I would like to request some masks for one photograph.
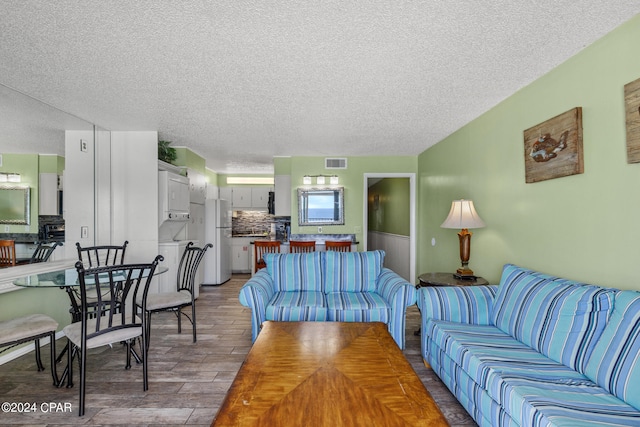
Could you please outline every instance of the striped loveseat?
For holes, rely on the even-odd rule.
[[[251,308],[252,328],[252,340],[256,339],[263,321],[329,321],[352,322],[383,322],[400,348],[404,348],[406,307],[415,304],[416,295],[414,286],[383,265],[385,252],[380,250],[364,252],[337,252],[333,251],[289,254],[265,254],[263,258],[267,267],[258,271],[240,290],[239,299],[242,305]]]
[[[417,302],[422,314],[422,355],[480,426],[640,426],[640,293],[599,287],[550,276],[508,264],[504,268],[499,286],[435,288],[419,288]]]

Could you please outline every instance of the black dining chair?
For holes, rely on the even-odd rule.
[[[64,244],[61,242],[48,243],[40,242],[31,257],[29,263],[32,264],[37,263],[44,262],[48,261],[51,256],[56,248]]]
[[[63,329],[67,339],[68,370],[67,387],[73,387],[73,359],[78,354],[80,367],[79,416],[85,415],[85,399],[87,356],[87,350],[115,343],[125,342],[126,346],[126,370],[131,368],[131,355],[136,338],[140,337],[142,341],[140,347],[143,376],[143,391],[148,390],[148,372],[146,334],[146,316],[139,314],[137,300],[141,301],[142,311],[146,310],[146,303],[149,286],[156,267],[163,257],[159,254],[151,264],[136,264],[105,266],[85,269],[82,263],[78,261],[75,266],[77,271],[80,288],[81,309],[79,322],[72,323]],[[88,295],[97,295],[98,302],[88,299]],[[96,292],[89,294],[87,290],[95,287]]]
[[[128,241],[124,241],[123,245],[102,245],[82,247],[80,243],[76,241],[76,246],[78,258],[85,268],[93,268],[102,266],[123,265],[126,251],[128,245]],[[73,322],[79,322],[81,311],[81,299],[78,287],[66,287],[65,289],[69,296],[71,304],[70,313]],[[89,312],[91,313],[91,307],[94,307],[98,300],[97,291],[95,287],[89,287],[86,291],[86,298]],[[68,350],[66,346],[58,356],[56,361],[60,362]],[[66,368],[62,375],[62,382],[69,373]],[[134,352],[137,361],[140,362],[138,355]],[[98,314],[94,312],[91,316],[95,316]]]
[[[186,247],[178,267],[176,278],[176,291],[156,293],[148,295],[146,306],[143,310],[147,319],[146,326],[147,337],[146,342],[149,346],[150,338],[151,316],[154,313],[164,311],[171,311],[176,314],[178,322],[178,333],[181,333],[181,315],[185,315],[192,325],[193,342],[195,343],[197,339],[196,325],[195,288],[196,273],[207,249],[214,246],[211,244],[206,244],[202,248],[194,246],[193,242],[189,242]],[[182,309],[191,306],[191,317],[183,312]],[[137,300],[138,306],[142,308],[142,300]]]
[[[127,246],[129,242],[125,241],[122,246],[114,245],[105,245],[82,247],[79,242],[76,242],[76,246],[78,255],[78,260],[82,262],[86,268],[92,268],[101,266],[105,266],[123,264]]]

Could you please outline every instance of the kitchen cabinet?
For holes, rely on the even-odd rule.
[[[274,180],[275,184],[275,216],[291,216],[291,195],[292,191],[291,186],[291,175],[276,175]]]
[[[251,252],[253,247],[250,243],[253,238],[235,237],[232,240],[232,273],[247,273],[251,272]]]
[[[251,209],[267,210],[269,193],[273,188],[266,186],[257,187],[241,186],[235,186],[226,188],[231,188],[231,194],[232,206],[233,210]],[[221,190],[221,198],[225,198],[222,195],[222,187]]]
[[[206,199],[207,189],[206,177],[202,174],[192,169],[188,169],[187,174],[189,179],[190,203],[204,204]]]
[[[233,202],[232,195],[232,189],[234,188],[227,186],[223,187],[219,187],[219,199],[227,200],[231,202],[232,203]]]
[[[40,173],[39,178],[38,197],[39,215],[61,215],[59,201],[60,203],[59,192],[59,176],[55,173]]]
[[[232,187],[232,202],[233,208],[247,207],[251,207],[252,191],[251,187]]]
[[[269,187],[252,187],[251,192],[252,190],[251,197],[251,206],[254,208],[262,208],[267,209],[268,207],[269,193],[272,189]]]

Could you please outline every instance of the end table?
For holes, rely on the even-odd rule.
[[[415,286],[418,288],[428,286],[468,286],[489,285],[488,281],[481,277],[475,277],[475,279],[470,280],[462,279],[458,279],[451,273],[444,273],[439,272],[435,273],[424,273],[418,276],[419,284]]]

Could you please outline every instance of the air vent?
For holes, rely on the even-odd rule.
[[[345,158],[325,158],[325,169],[347,169],[347,159]]]

